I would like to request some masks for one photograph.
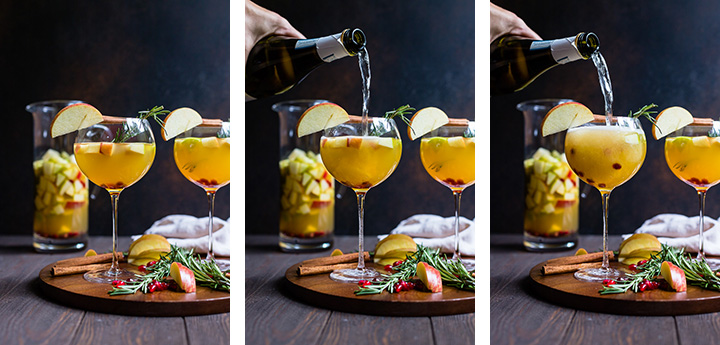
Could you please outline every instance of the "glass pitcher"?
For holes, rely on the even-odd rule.
[[[298,139],[295,131],[297,122],[303,112],[314,105],[326,102],[326,100],[293,100],[274,104],[271,108],[279,114],[280,139],[280,182],[281,188],[279,230],[279,245],[282,251],[291,252],[322,250],[332,247],[334,236],[334,208],[335,204],[334,187],[334,180],[324,167],[319,152],[319,147],[322,131]]]
[[[545,114],[557,104],[573,101],[569,99],[541,99],[525,101],[517,105],[517,109],[524,114],[524,165],[525,173],[524,226],[524,247],[530,251],[544,251],[570,249],[576,246],[578,239],[579,215],[579,180],[567,163],[564,152],[565,131],[544,137],[542,136],[540,127]]]
[[[80,171],[76,164],[73,153],[74,133],[54,138],[50,136],[50,125],[57,112],[68,105],[83,102],[76,100],[56,100],[32,103],[26,106],[26,110],[32,114],[34,126],[34,151],[33,167],[35,179],[34,198],[33,245],[37,252],[49,252],[79,250],[87,245],[88,218],[88,180]]]

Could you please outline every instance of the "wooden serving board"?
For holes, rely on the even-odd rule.
[[[297,272],[300,262],[287,270],[285,276],[289,290],[298,297],[311,304],[329,309],[354,313],[390,316],[430,316],[472,313],[475,309],[475,293],[457,289],[443,285],[443,292],[433,293],[414,290],[390,294],[386,292],[379,294],[358,296],[353,293],[359,288],[357,284],[336,282],[330,279],[329,273],[300,277]],[[368,263],[368,267],[374,267],[383,273],[383,268]]]
[[[530,272],[530,277],[533,293],[537,293],[541,297],[555,304],[577,309],[614,314],[651,316],[700,314],[720,311],[720,292],[688,285],[686,292],[676,292],[657,289],[636,293],[629,291],[622,294],[610,294],[602,295],[598,292],[603,287],[599,281],[595,283],[579,281],[570,273],[544,276],[540,273],[545,261],[532,268]],[[611,262],[611,267],[626,270],[628,266],[615,262]]]
[[[84,279],[82,274],[55,277],[51,276],[51,268],[54,263],[42,269],[39,274],[42,290],[49,296],[59,303],[80,309],[115,314],[149,316],[180,316],[203,315],[230,312],[230,293],[197,286],[196,293],[188,293],[165,290],[146,294],[140,293],[129,295],[110,296],[108,292],[112,290],[111,284],[102,284],[89,282]],[[120,268],[126,267],[127,264],[120,263]]]

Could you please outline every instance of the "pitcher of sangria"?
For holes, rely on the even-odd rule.
[[[297,122],[304,111],[316,104],[329,102],[324,100],[293,100],[274,104],[271,108],[279,114],[280,139],[280,187],[279,245],[282,251],[291,252],[311,251],[327,249],[332,246],[334,237],[334,208],[335,204],[334,179],[326,170],[319,153],[321,132],[298,138],[295,131]]]
[[[545,114],[556,105],[572,101],[568,99],[541,99],[522,102],[516,106],[523,113],[525,122],[524,131],[524,156],[525,183],[524,216],[524,247],[530,251],[544,251],[570,249],[576,246],[578,239],[579,213],[579,179],[570,168],[564,155],[564,141],[565,131],[545,137],[541,134],[540,127]]]
[[[32,114],[34,126],[34,152],[33,169],[35,178],[34,195],[33,246],[37,252],[49,252],[79,250],[85,247],[87,243],[88,219],[88,180],[80,171],[73,156],[74,133],[54,138],[50,136],[50,125],[57,112],[66,106],[83,102],[76,100],[55,100],[32,103],[26,106],[26,110]]]

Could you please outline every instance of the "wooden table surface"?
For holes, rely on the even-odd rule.
[[[1,236],[0,241],[0,344],[8,345],[17,344],[50,344],[55,345],[74,344],[230,344],[230,313],[185,317],[146,317],[128,316],[91,312],[67,307],[44,295],[40,288],[39,272],[44,267],[58,260],[82,255],[84,251],[64,254],[38,254],[32,248],[32,238],[28,236]],[[111,249],[111,237],[91,237],[89,247],[101,253]],[[118,248],[127,248],[130,243],[130,238],[120,238]]]
[[[522,235],[491,235],[490,314],[491,344],[660,344],[720,344],[720,313],[713,313],[678,316],[627,316],[590,312],[557,306],[535,297],[531,287],[529,273],[532,267],[550,258],[575,254],[574,250],[561,252],[543,253],[527,252],[522,248]],[[602,237],[598,236],[581,236],[579,246],[591,251],[599,251],[602,245]],[[609,236],[608,249],[617,250],[621,242],[621,236]]]
[[[318,308],[297,299],[287,291],[284,282],[285,271],[291,266],[303,260],[330,254],[330,251],[303,254],[285,253],[278,251],[277,236],[247,236],[246,241],[245,268],[246,297],[245,306],[245,344],[427,344],[447,344],[452,345],[473,344],[475,336],[475,313],[445,316],[425,317],[386,317],[347,313]],[[357,251],[357,237],[337,237],[333,248],[339,248],[344,252]],[[372,248],[377,242],[376,238],[368,237],[366,241],[366,248]]]

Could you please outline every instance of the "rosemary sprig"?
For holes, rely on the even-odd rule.
[[[631,290],[638,293],[640,284],[644,279],[651,280],[655,279],[660,275],[661,265],[663,261],[668,261],[684,270],[687,282],[691,285],[699,286],[705,289],[720,291],[720,278],[714,273],[705,260],[693,260],[688,253],[684,253],[684,249],[671,247],[663,244],[659,253],[655,255],[651,255],[650,259],[644,264],[636,267],[639,272],[634,274],[627,274],[626,278],[612,285],[604,287],[600,292],[601,294],[622,293]]]
[[[397,266],[393,266],[395,273],[389,274],[381,274],[381,279],[374,281],[370,284],[355,291],[355,295],[364,295],[381,293],[386,290],[390,293],[395,293],[395,285],[402,280],[407,281],[416,275],[416,267],[419,262],[425,262],[437,269],[440,273],[443,283],[449,286],[464,290],[475,291],[475,277],[469,272],[468,272],[459,260],[453,260],[449,259],[444,255],[439,255],[439,249],[433,249],[418,244],[416,253],[406,255],[406,259],[402,263]]]
[[[158,117],[161,115],[166,115],[170,111],[165,110],[163,106],[155,106],[149,110],[139,111],[138,119],[143,119],[153,118],[164,130],[163,121]],[[121,143],[125,142],[130,139],[139,134],[138,128],[130,128],[129,130],[125,128],[125,124],[123,127],[117,130],[116,135],[112,142],[117,143]]]
[[[652,125],[657,127],[655,117],[654,119],[653,114],[657,113],[657,111],[650,111],[650,109],[657,107],[657,105],[653,103],[644,106],[634,113],[631,111],[629,112],[628,117],[633,118],[645,117],[646,118],[650,121]],[[656,129],[660,130],[660,128]]]
[[[408,105],[404,105],[392,110],[385,112],[384,118],[388,119],[392,119],[399,116],[403,122],[405,122],[409,126],[411,121],[405,115],[412,113],[416,109]],[[376,128],[374,126],[370,134],[372,136],[379,136],[383,134]]]
[[[113,295],[132,294],[140,291],[146,294],[149,290],[149,285],[154,281],[163,282],[169,275],[170,271],[170,267],[173,262],[178,262],[187,267],[194,272],[196,282],[197,286],[202,286],[211,288],[217,290],[230,291],[230,279],[219,268],[215,262],[208,262],[200,259],[198,255],[193,255],[193,250],[188,250],[172,245],[169,253],[165,254],[161,254],[160,259],[153,265],[145,268],[149,273],[142,275],[136,273],[136,279],[126,282],[126,284],[114,288],[108,294]]]

